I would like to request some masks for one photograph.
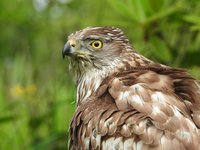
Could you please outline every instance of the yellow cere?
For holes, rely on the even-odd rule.
[[[95,42],[94,40],[91,44],[91,45],[93,48],[98,49],[102,48],[103,44],[100,40],[96,40]]]

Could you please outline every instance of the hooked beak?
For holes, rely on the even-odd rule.
[[[67,42],[64,46],[64,47],[62,51],[62,54],[63,60],[67,54],[68,56],[72,54],[71,47],[71,45]]]

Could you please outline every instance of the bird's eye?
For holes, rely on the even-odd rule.
[[[100,40],[96,40],[95,42],[94,40],[91,44],[91,45],[93,48],[98,49],[102,48],[103,44]]]

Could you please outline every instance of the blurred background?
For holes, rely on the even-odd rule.
[[[0,150],[58,150],[67,149],[68,127],[75,108],[75,87],[70,74],[67,70],[67,61],[63,60],[61,56],[61,51],[65,42],[67,41],[67,35],[77,30],[90,26],[116,26],[122,28],[136,49],[145,56],[156,61],[172,66],[186,68],[196,78],[200,80],[200,1],[192,0],[151,0],[101,0],[97,1],[91,0],[2,0],[0,3]]]

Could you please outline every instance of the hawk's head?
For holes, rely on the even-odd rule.
[[[84,68],[84,69],[93,67],[100,68],[103,66],[111,64],[114,60],[120,59],[122,52],[124,52],[132,49],[129,44],[129,42],[125,35],[123,33],[119,28],[111,27],[89,27],[72,34],[68,37],[68,40],[64,47],[63,52],[63,57],[67,56],[71,56],[69,57],[72,63],[72,68],[79,66],[78,68]]]

